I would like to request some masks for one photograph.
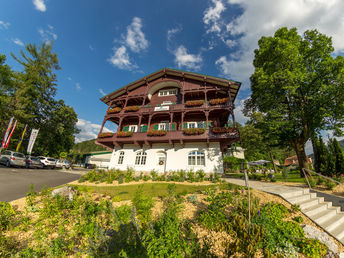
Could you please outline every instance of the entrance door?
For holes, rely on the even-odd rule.
[[[158,170],[160,173],[164,173],[166,170],[166,153],[164,152],[158,152],[157,155],[157,164],[158,162],[157,166]]]

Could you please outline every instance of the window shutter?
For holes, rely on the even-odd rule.
[[[204,121],[203,124],[204,129],[207,129],[208,128],[207,125],[206,121]]]
[[[148,125],[143,125],[142,128],[142,132],[147,132]]]
[[[166,126],[166,131],[170,131],[170,123],[166,123],[165,128]]]
[[[172,123],[171,130],[174,131],[176,130],[176,124],[174,123]]]
[[[188,124],[187,123],[183,123],[183,129],[188,128]]]
[[[124,133],[125,132],[129,131],[129,126],[124,126],[123,129]]]
[[[210,130],[211,126],[212,121],[208,121],[208,126]]]
[[[153,126],[153,130],[158,130],[159,127],[158,124],[154,124]]]

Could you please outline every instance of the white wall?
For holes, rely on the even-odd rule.
[[[163,156],[166,155],[166,171],[182,169],[187,170],[193,169],[195,171],[202,168],[206,172],[210,173],[214,172],[223,173],[222,156],[219,143],[217,142],[211,142],[208,149],[206,143],[202,142],[197,143],[185,143],[184,147],[177,143],[173,149],[169,144],[153,144],[152,149],[147,146],[143,146],[143,150],[146,150],[147,156],[146,165],[135,165],[136,153],[142,149],[136,145],[124,145],[123,149],[114,149],[111,159],[109,168],[115,168],[124,170],[128,167],[131,167],[138,171],[148,172],[154,169],[164,173],[164,166],[159,166],[159,156]],[[205,166],[201,165],[188,165],[188,154],[192,151],[204,151],[205,155]],[[118,164],[119,155],[122,150],[125,154],[122,166]]]

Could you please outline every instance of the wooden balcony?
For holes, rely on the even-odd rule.
[[[230,143],[239,140],[239,133],[237,129],[233,129],[233,132],[229,133],[214,134],[211,130],[205,130],[204,134],[196,135],[186,135],[182,130],[174,131],[168,131],[166,135],[160,136],[148,136],[146,132],[144,133],[138,132],[129,137],[119,137],[115,134],[111,137],[99,138],[95,141],[100,144],[113,149],[116,146],[122,148],[124,144],[135,144],[142,147],[144,144],[150,146],[156,143],[168,143],[172,146],[176,143],[184,144],[186,142],[217,142]]]

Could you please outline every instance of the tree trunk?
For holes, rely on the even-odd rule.
[[[303,170],[301,169],[306,168],[308,169],[307,157],[305,152],[304,143],[303,143],[299,141],[294,141],[293,144],[295,151],[297,155],[300,171],[300,176],[303,177],[304,177]]]
[[[271,150],[269,152],[271,160],[273,165],[274,173],[276,174],[277,173],[276,166],[274,162],[273,156]]]

